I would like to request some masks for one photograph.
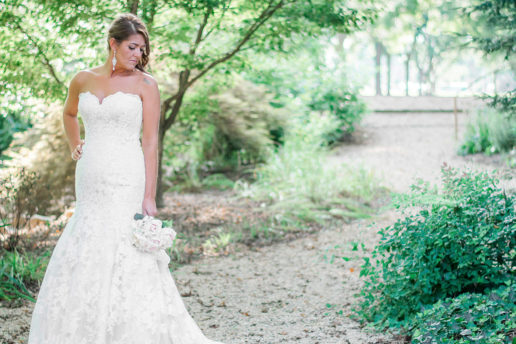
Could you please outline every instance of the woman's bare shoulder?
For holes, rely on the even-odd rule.
[[[159,95],[158,84],[154,77],[148,73],[140,71],[138,71],[139,75],[139,80],[138,84],[139,84],[140,93],[143,99],[149,99],[153,98],[157,96],[159,99]]]
[[[71,81],[73,84],[82,86],[88,84],[89,80],[97,74],[94,67],[93,69],[86,69],[78,71],[73,77]]]
[[[140,83],[141,81],[144,85],[145,86],[157,86],[157,82],[153,76],[147,72],[139,71],[140,75]]]
[[[69,85],[69,92],[71,95],[75,95],[79,93],[82,89],[85,84],[87,84],[88,81],[90,77],[89,72],[86,70],[81,70],[76,73],[72,78]]]

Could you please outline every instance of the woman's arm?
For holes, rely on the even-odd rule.
[[[157,212],[155,201],[158,169],[158,135],[160,115],[160,108],[161,108],[159,91],[157,83],[154,79],[147,74],[144,74],[142,83],[143,105],[143,120],[142,149],[144,154],[145,168],[145,188],[144,199],[142,207],[144,215],[156,216]]]
[[[79,122],[77,117],[78,109],[78,96],[82,82],[85,76],[85,72],[78,72],[72,79],[69,86],[67,98],[66,98],[63,111],[63,121],[64,127],[68,140],[69,148],[72,153],[77,146],[77,145],[82,144],[80,137],[80,129]]]

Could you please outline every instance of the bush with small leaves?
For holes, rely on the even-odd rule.
[[[514,283],[483,294],[471,293],[465,293],[455,298],[448,298],[438,302],[416,315],[411,329],[412,335],[412,343],[417,344],[443,343],[456,344],[476,343],[489,344],[513,343],[512,338],[516,338],[516,284]]]
[[[392,225],[381,230],[382,239],[373,252],[373,259],[367,258],[360,275],[365,277],[365,284],[361,292],[362,299],[357,312],[363,318],[379,326],[402,327],[410,324],[414,315],[426,307],[448,297],[455,297],[464,293],[480,293],[515,280],[516,256],[516,231],[515,196],[506,194],[504,190],[498,187],[498,180],[486,172],[461,171],[444,166],[442,170],[443,188],[441,192],[423,183],[412,186],[413,192],[397,199],[396,206],[412,211]]]

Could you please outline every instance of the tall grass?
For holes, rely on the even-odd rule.
[[[40,254],[33,252],[29,252],[19,253],[16,249],[13,251],[6,251],[4,250],[0,252],[0,300],[6,300],[8,301],[21,298],[35,302],[31,290],[36,289],[43,278],[51,253],[50,249]]]
[[[477,110],[474,116],[467,126],[464,140],[459,150],[459,154],[464,155],[469,154],[480,153],[491,154],[507,152],[516,149],[516,117],[503,113],[491,108],[482,108]]]
[[[368,204],[377,190],[374,178],[371,174],[361,169],[354,170],[348,166],[332,167],[327,164],[328,150],[324,143],[324,134],[334,125],[330,116],[313,113],[307,116],[294,119],[289,130],[286,135],[283,147],[275,154],[271,154],[267,162],[256,170],[256,181],[252,184],[239,180],[234,186],[241,196],[264,202],[268,208],[276,213],[276,218],[289,222],[297,223],[301,221],[322,223],[330,218],[358,218],[370,216],[372,210]]]

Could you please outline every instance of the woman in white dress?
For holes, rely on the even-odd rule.
[[[142,252],[130,244],[131,226],[135,212],[153,216],[157,213],[155,201],[158,159],[158,131],[160,115],[160,99],[157,83],[144,69],[148,61],[150,46],[146,27],[139,18],[131,14],[121,14],[114,20],[109,30],[108,41],[109,56],[102,66],[77,73],[71,81],[64,109],[63,120],[73,159],[77,160],[76,171],[76,209],[63,231],[54,249],[41,285],[32,317],[28,344],[223,344],[206,338],[185,307],[168,267],[170,259],[163,249],[158,255]],[[85,127],[85,141],[80,140],[78,113],[82,116]]]

